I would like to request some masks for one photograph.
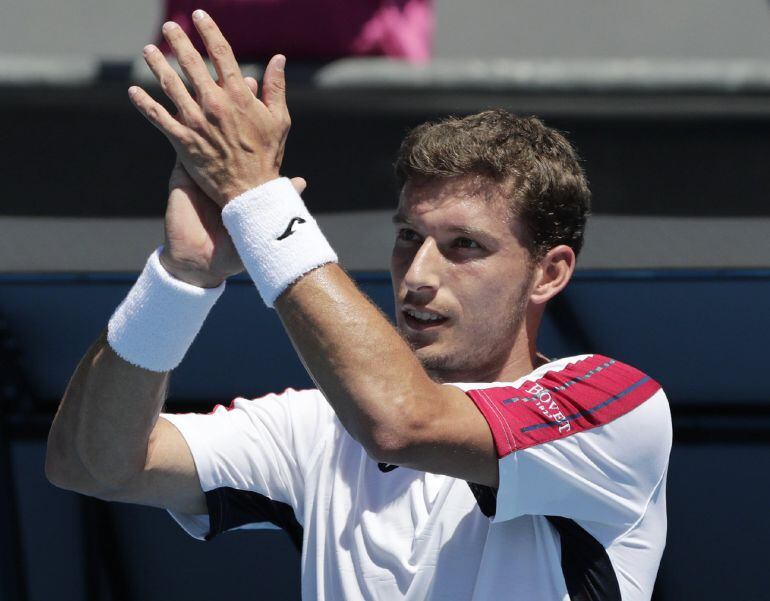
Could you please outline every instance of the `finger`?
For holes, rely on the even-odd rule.
[[[275,55],[269,62],[265,70],[263,81],[262,99],[265,104],[272,113],[288,116],[288,111],[286,103],[286,96],[285,71],[286,58],[282,55]]]
[[[240,69],[229,44],[214,21],[205,11],[199,9],[193,12],[193,19],[195,26],[201,37],[211,60],[218,75],[220,84],[226,87],[238,88],[244,85]]]
[[[134,105],[145,117],[149,121],[168,137],[172,142],[176,142],[182,139],[186,133],[187,128],[173,117],[163,106],[152,98],[148,93],[138,86],[131,86],[128,91],[130,99]]]
[[[258,92],[258,83],[256,79],[250,76],[246,76],[248,77],[244,77],[244,81],[255,97]]]
[[[170,21],[163,25],[162,30],[164,37],[173,51],[181,68],[195,90],[197,96],[200,97],[206,88],[212,86],[214,82],[203,59],[200,54],[194,47],[189,38],[179,25]]]
[[[144,57],[147,64],[152,72],[155,76],[164,92],[175,105],[184,118],[188,117],[196,112],[198,106],[192,98],[177,72],[173,69],[158,48],[153,45],[149,45],[144,48]]]
[[[290,179],[293,186],[297,193],[301,195],[307,187],[307,183],[305,179],[300,177],[295,177]]]

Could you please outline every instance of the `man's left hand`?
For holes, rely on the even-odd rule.
[[[213,80],[203,59],[179,25],[172,22],[165,23],[162,30],[195,94],[191,95],[181,78],[155,45],[147,45],[144,50],[145,60],[165,93],[177,108],[177,114],[173,116],[144,90],[134,85],[129,90],[129,95],[139,111],[169,139],[186,170],[207,195],[222,207],[239,194],[278,177],[291,120],[285,101],[284,55],[275,55],[265,69],[261,101],[247,86],[230,46],[211,17],[201,10],[193,12],[193,19],[218,76],[217,82]]]

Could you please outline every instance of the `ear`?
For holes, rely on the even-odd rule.
[[[535,267],[535,279],[530,297],[530,301],[534,304],[544,304],[559,293],[569,282],[574,271],[576,260],[575,254],[572,248],[566,245],[560,245],[551,249]]]

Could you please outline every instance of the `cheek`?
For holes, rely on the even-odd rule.
[[[469,263],[464,265],[453,273],[453,283],[452,287],[455,291],[455,297],[462,308],[465,321],[475,323],[492,324],[509,316],[524,283],[525,276],[510,269],[490,269],[485,266]]]
[[[498,290],[504,287],[482,263],[469,262],[461,265],[455,265],[448,277],[448,288],[453,291],[455,297],[460,303],[466,312],[472,314],[477,314],[498,294]]]

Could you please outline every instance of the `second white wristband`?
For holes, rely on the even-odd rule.
[[[164,372],[172,370],[179,365],[200,329],[207,315],[225,289],[225,282],[216,288],[201,288],[179,280],[167,272],[160,262],[161,246],[151,255],[139,277],[126,297],[113,314],[108,323],[108,342],[115,352],[126,361],[151,371]]]
[[[248,272],[267,306],[272,308],[275,301],[287,287],[315,268],[331,262],[337,262],[338,258],[288,178],[279,178],[247,191],[229,202],[222,211],[223,222],[231,237]]]

